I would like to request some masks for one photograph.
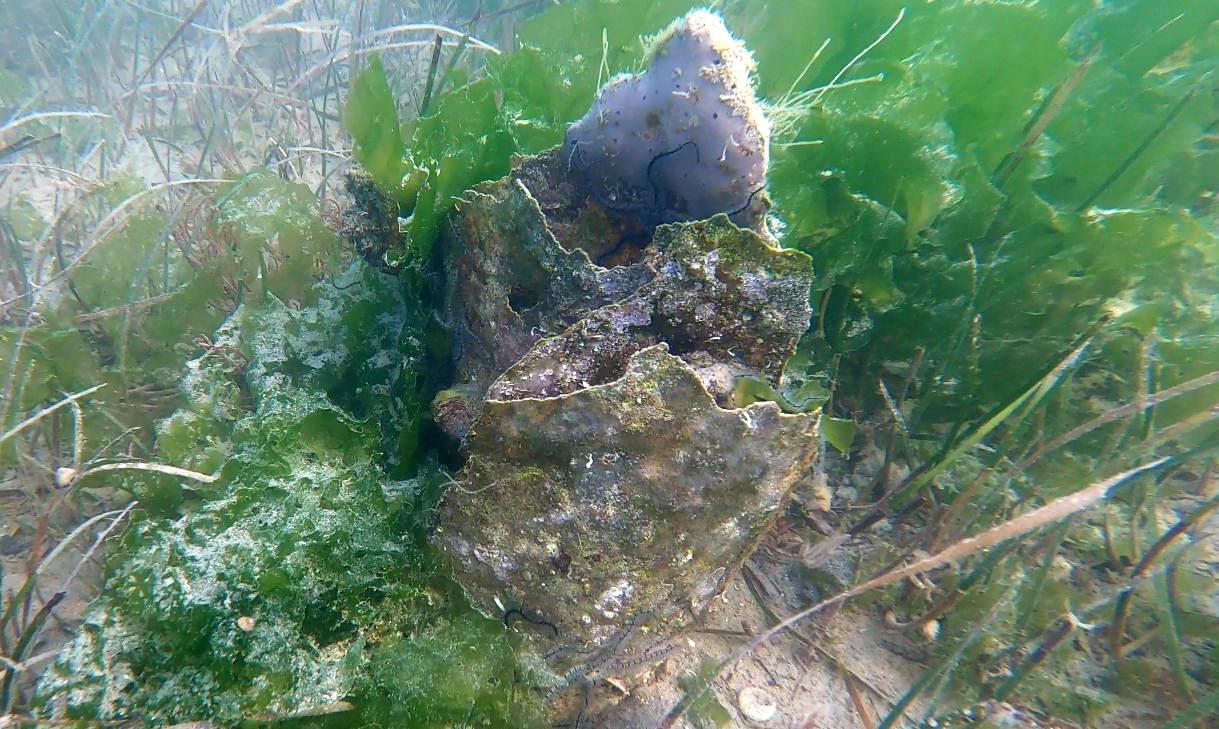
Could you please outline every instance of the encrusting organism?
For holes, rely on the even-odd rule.
[[[649,54],[647,70],[639,74],[618,76],[605,85],[585,116],[569,128],[562,152],[570,171],[585,176],[599,202],[611,210],[634,213],[649,224],[705,219],[723,212],[739,225],[758,229],[767,210],[763,192],[768,161],[769,124],[753,93],[754,60],[748,50],[730,34],[719,15],[697,10],[676,21],[657,37]]]

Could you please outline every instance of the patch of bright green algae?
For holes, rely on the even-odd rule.
[[[94,720],[139,719],[151,724],[206,720],[225,723],[307,717],[304,721],[346,726],[531,725],[537,714],[533,698],[515,686],[519,669],[503,625],[474,614],[445,580],[421,540],[442,481],[435,466],[415,461],[413,478],[395,480],[386,471],[382,444],[398,442],[397,428],[411,428],[410,410],[422,362],[399,282],[357,262],[335,277],[323,277],[303,291],[303,305],[290,306],[272,295],[247,301],[221,325],[202,355],[187,363],[180,409],[160,425],[158,443],[164,461],[221,475],[219,482],[188,489],[167,476],[127,482],[143,509],[112,555],[106,591],[38,688],[45,714]]]

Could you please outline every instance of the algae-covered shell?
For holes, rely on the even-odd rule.
[[[447,494],[437,543],[455,559],[461,580],[480,605],[494,613],[493,595],[508,609],[519,609],[555,627],[566,642],[595,643],[634,615],[648,613],[654,621],[670,624],[704,605],[719,587],[726,569],[741,560],[813,458],[815,415],[784,415],[775,403],[758,403],[739,410],[719,407],[693,369],[661,343],[631,354],[620,378],[557,396],[487,401],[469,437],[469,459],[460,477],[465,487]]]
[[[446,230],[447,312],[456,339],[455,384],[436,404],[437,419],[464,440],[465,463],[441,507],[437,544],[452,557],[456,577],[485,612],[537,629],[539,636],[573,645],[596,645],[642,616],[663,632],[680,625],[719,588],[730,567],[742,560],[814,457],[816,416],[783,414],[774,402],[734,408],[730,394],[738,377],[762,378],[776,385],[810,318],[811,267],[805,254],[778,248],[754,231],[739,228],[726,217],[662,226],[636,251],[611,267],[597,262],[615,237],[631,235],[628,225],[589,211],[595,200],[562,201],[555,155],[521,160],[511,177],[481,186],[464,198]]]

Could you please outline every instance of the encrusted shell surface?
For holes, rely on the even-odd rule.
[[[719,587],[726,569],[740,560],[813,458],[813,416],[782,414],[774,403],[758,403],[737,411],[719,407],[689,366],[659,343],[630,355],[624,373],[613,381],[553,397],[488,401],[469,438],[470,458],[460,477],[464,488],[449,492],[437,541],[455,559],[462,581],[488,610],[497,595],[505,606],[553,625],[566,642],[595,643],[639,614],[664,623],[685,618],[684,608],[700,609]]]
[[[642,619],[662,634],[682,626],[720,588],[729,569],[745,557],[815,456],[816,415],[784,414],[774,402],[734,408],[731,395],[735,378],[749,375],[780,384],[783,366],[809,322],[810,263],[802,253],[778,249],[753,231],[739,228],[722,215],[711,220],[663,226],[614,266],[596,263],[637,233],[591,200],[569,199],[554,189],[564,184],[556,156],[522,160],[510,178],[481,186],[464,198],[447,229],[448,317],[457,341],[456,384],[437,402],[437,413],[469,412],[468,434],[462,430],[465,464],[442,504],[436,544],[451,557],[456,576],[482,610],[534,631],[539,639],[585,648],[602,645]]]

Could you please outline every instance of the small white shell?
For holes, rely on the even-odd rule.
[[[739,692],[737,699],[738,706],[745,717],[751,721],[758,722],[765,722],[775,717],[777,713],[777,703],[765,690],[757,687],[746,687]]]

